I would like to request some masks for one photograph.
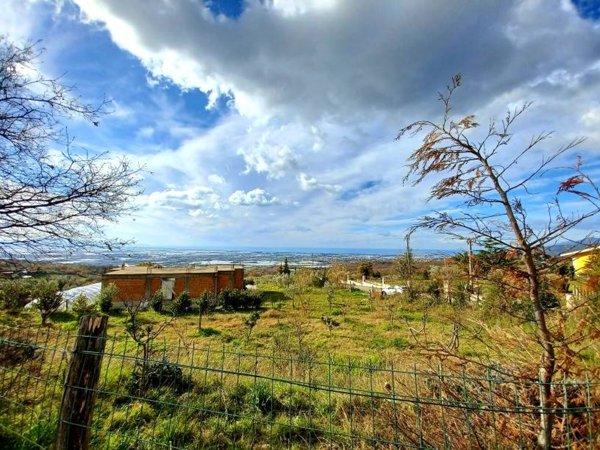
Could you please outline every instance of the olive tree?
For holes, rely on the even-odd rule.
[[[493,244],[520,257],[522,274],[526,281],[528,302],[533,309],[538,341],[542,352],[540,371],[543,387],[540,393],[540,403],[548,413],[541,414],[541,429],[538,439],[540,447],[550,446],[552,418],[551,384],[556,370],[555,348],[558,343],[548,324],[548,311],[544,306],[542,290],[546,248],[584,221],[600,212],[600,192],[594,182],[582,169],[581,159],[567,172],[563,160],[566,154],[584,141],[578,137],[548,153],[546,144],[552,133],[542,132],[519,146],[513,132],[515,122],[527,111],[531,104],[527,103],[507,113],[501,121],[491,120],[487,128],[480,131],[473,115],[455,118],[451,116],[451,103],[453,95],[461,83],[461,76],[456,74],[447,90],[438,97],[444,107],[441,121],[419,120],[401,129],[398,136],[425,134],[421,144],[409,155],[406,180],[416,185],[424,181],[432,182],[429,199],[458,201],[452,211],[440,210],[421,218],[415,228],[431,229],[463,240],[470,239],[475,245]],[[546,189],[554,182],[554,190],[544,198],[545,213],[541,218],[534,211],[539,210],[540,184]]]
[[[59,285],[54,281],[46,280],[40,280],[35,287],[32,294],[35,297],[34,302],[35,308],[39,311],[43,325],[45,325],[49,316],[56,312],[62,304],[63,300],[62,294],[60,291]]]
[[[106,111],[107,101],[102,101],[96,106],[86,103],[59,79],[49,78],[37,70],[36,63],[42,51],[38,44],[18,46],[0,36],[0,180],[0,256],[12,258],[41,253],[50,248],[70,249],[77,247],[110,249],[122,242],[118,240],[107,240],[103,232],[103,224],[114,220],[132,208],[128,199],[138,193],[140,169],[132,166],[126,159],[109,159],[106,153],[89,154],[81,150],[75,151],[65,126],[67,119],[85,120],[92,126],[98,126],[100,118]]]

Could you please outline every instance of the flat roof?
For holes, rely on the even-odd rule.
[[[600,246],[592,246],[594,247],[589,247],[578,250],[568,252],[560,254],[560,257],[564,257],[581,256],[586,254],[593,253],[600,250]]]
[[[104,274],[106,276],[119,276],[142,275],[162,275],[166,276],[171,275],[200,274],[224,272],[225,271],[231,271],[237,269],[243,269],[243,265],[220,265],[196,267],[166,267],[160,268],[141,266],[128,266],[121,268],[112,269]]]

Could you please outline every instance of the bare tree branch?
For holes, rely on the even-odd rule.
[[[71,138],[60,122],[73,117],[81,118],[97,126],[107,104],[105,99],[96,106],[89,105],[73,94],[73,89],[61,83],[60,79],[47,79],[36,70],[35,63],[42,51],[37,43],[19,48],[0,37],[0,180],[0,254],[8,258],[31,256],[52,249],[72,249],[77,247],[110,249],[123,242],[104,239],[103,226],[131,210],[129,199],[140,193],[139,186],[141,168],[132,166],[126,159],[110,159],[106,153],[92,155],[71,150]],[[62,154],[49,150],[62,146]]]

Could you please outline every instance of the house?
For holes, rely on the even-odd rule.
[[[200,297],[205,291],[216,294],[225,289],[243,289],[244,269],[242,265],[218,265],[196,268],[161,268],[141,266],[129,266],[111,270],[102,275],[102,287],[114,284],[118,289],[117,301],[138,301],[149,298],[156,292],[160,290],[165,300],[171,300],[186,290],[192,298]]]
[[[559,256],[562,258],[570,258],[572,262],[573,267],[575,276],[580,275],[590,261],[595,252],[600,251],[600,246],[593,246],[574,251],[563,253]]]
[[[572,307],[576,304],[575,301],[579,301],[582,295],[588,294],[589,287],[584,283],[585,271],[586,268],[591,261],[593,256],[599,252],[600,252],[600,246],[596,245],[578,250],[560,254],[560,258],[571,259],[571,261],[575,282],[571,284],[572,294],[567,294],[567,306]]]

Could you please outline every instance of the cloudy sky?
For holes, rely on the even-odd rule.
[[[463,75],[464,84],[454,101],[457,115],[472,113],[483,123],[526,101],[535,102],[517,128],[519,134],[508,154],[538,131],[555,130],[555,136],[538,150],[540,155],[579,135],[588,138],[576,153],[596,179],[600,178],[600,2],[596,0],[512,0],[492,1],[386,0],[366,1],[344,0],[4,0],[0,32],[16,42],[41,40],[46,51],[39,69],[50,76],[60,76],[90,102],[112,99],[111,112],[97,128],[81,123],[68,124],[78,147],[90,152],[110,151],[113,156],[123,155],[145,166],[144,195],[137,199],[138,210],[109,228],[109,234],[135,238],[139,244],[205,247],[238,247],[245,246],[401,248],[406,229],[420,216],[434,209],[453,209],[453,203],[426,202],[428,185],[403,185],[407,157],[417,140],[393,140],[401,127],[417,119],[438,119],[441,111],[436,95],[456,72]],[[417,233],[412,240],[416,248],[459,247],[463,245],[432,234]],[[551,179],[539,184],[538,197],[556,188]],[[542,202],[529,215],[545,214]],[[592,222],[580,234],[599,226]]]

